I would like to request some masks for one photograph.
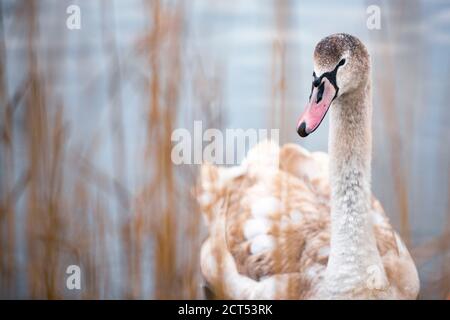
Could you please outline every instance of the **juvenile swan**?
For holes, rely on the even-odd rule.
[[[330,109],[329,154],[317,152],[311,153],[297,145],[289,144],[280,148],[275,143],[268,141],[259,144],[250,151],[240,167],[221,168],[210,165],[202,165],[198,199],[209,230],[209,236],[201,248],[201,270],[212,292],[233,299],[416,299],[419,289],[419,281],[416,267],[405,245],[390,224],[381,206],[371,193],[371,151],[372,141],[371,124],[372,110],[370,60],[366,47],[355,37],[345,34],[335,34],[322,39],[314,50],[314,69],[311,93],[306,107],[297,124],[297,132],[302,137],[306,137],[318,128],[326,114]]]

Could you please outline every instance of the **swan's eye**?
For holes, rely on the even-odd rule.
[[[341,60],[338,64],[338,66],[342,66],[346,63],[346,59],[345,58]]]

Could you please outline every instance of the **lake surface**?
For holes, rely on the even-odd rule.
[[[401,225],[393,161],[401,166],[407,192],[411,245],[417,247],[441,234],[449,218],[450,138],[449,80],[450,72],[450,3],[446,1],[346,1],[344,5],[335,1],[279,1],[275,7],[273,0],[254,1],[196,0],[183,5],[184,17],[182,31],[182,65],[184,75],[179,84],[181,88],[179,126],[192,129],[194,120],[203,119],[191,81],[200,70],[205,79],[218,83],[217,92],[209,87],[199,95],[207,95],[213,111],[221,114],[220,128],[280,128],[281,143],[295,142],[311,150],[327,150],[328,120],[309,139],[301,140],[295,132],[296,120],[309,97],[312,69],[312,54],[315,44],[326,35],[343,31],[358,36],[367,46],[372,56],[374,108],[373,191],[383,205],[394,226],[399,230]],[[114,178],[116,173],[111,162],[111,116],[110,78],[121,76],[121,83],[115,92],[122,109],[125,143],[124,154],[127,178],[116,176],[132,194],[139,186],[141,173],[133,160],[142,145],[142,106],[148,93],[134,85],[144,72],[135,53],[136,45],[152,23],[151,16],[140,0],[118,1],[64,1],[41,0],[37,2],[39,35],[34,44],[42,73],[48,75],[49,94],[64,105],[66,121],[70,127],[69,146],[88,152],[94,138],[101,142],[96,147],[95,166]],[[28,69],[24,19],[16,19],[17,1],[1,1],[7,62],[8,98],[12,96],[27,75]],[[433,260],[418,266],[424,287],[439,283],[442,262],[449,254],[448,249]],[[79,4],[81,11],[82,30],[67,30],[65,9],[71,4]],[[381,30],[368,30],[366,8],[373,3],[381,8]],[[429,289],[425,294],[425,298],[439,298],[437,291]],[[166,1],[167,6],[174,5],[175,1]],[[111,47],[118,54],[112,58]]]

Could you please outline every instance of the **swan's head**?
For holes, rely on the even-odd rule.
[[[297,124],[297,132],[301,137],[305,137],[317,129],[334,100],[361,87],[367,83],[369,75],[369,55],[365,47],[360,40],[353,36],[346,34],[335,34],[322,39],[316,46],[314,53],[314,67],[311,92],[307,105]]]

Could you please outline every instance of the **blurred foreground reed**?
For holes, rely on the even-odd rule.
[[[139,176],[131,187],[126,157],[121,157],[126,151],[123,117],[126,107],[118,93],[129,78],[120,62],[116,51],[114,35],[107,26],[103,32],[104,48],[111,56],[113,68],[108,86],[111,126],[84,146],[70,146],[70,127],[66,117],[64,107],[53,92],[51,74],[44,72],[35,47],[40,35],[37,21],[38,1],[24,2],[14,7],[14,15],[26,18],[26,30],[21,34],[26,40],[27,73],[24,80],[11,99],[7,98],[7,83],[5,46],[5,34],[2,35],[0,82],[2,112],[1,123],[1,155],[0,278],[0,296],[4,298],[20,297],[57,299],[70,297],[87,298],[153,298],[162,299],[185,298],[199,298],[198,251],[201,236],[199,214],[191,192],[195,183],[195,167],[176,168],[171,161],[171,133],[179,121],[179,98],[184,71],[182,54],[184,17],[184,9],[181,2],[171,6],[159,1],[147,1],[142,7],[151,22],[146,32],[131,53],[142,62],[144,71],[136,85],[147,93],[141,111],[144,115],[145,139],[133,161]],[[104,143],[102,134],[112,141],[110,150],[114,156],[110,158],[115,176],[109,175],[95,164],[96,150]],[[66,268],[70,264],[80,265],[82,272],[82,294],[65,290]],[[194,80],[204,86],[202,90],[213,92],[204,73],[196,71]],[[207,121],[211,101],[200,95],[196,95],[198,105],[204,109]],[[111,18],[104,16],[105,25],[110,26]]]
[[[73,142],[66,107],[53,86],[61,76],[54,68],[46,68],[41,53],[35,49],[41,35],[38,20],[39,1],[23,1],[12,7],[12,13],[19,21],[17,29],[25,44],[23,50],[26,68],[23,79],[13,88],[9,88],[4,28],[0,28],[0,246],[0,298],[82,298],[86,299],[123,298],[189,299],[202,297],[199,269],[199,249],[204,235],[199,211],[193,198],[197,166],[174,166],[170,158],[172,145],[171,134],[176,127],[202,118],[210,127],[220,126],[224,116],[215,109],[220,102],[221,74],[208,73],[202,63],[196,63],[187,71],[184,40],[188,8],[181,2],[145,1],[142,9],[149,22],[145,33],[129,55],[139,61],[139,71],[123,64],[117,49],[115,35],[111,30],[112,18],[105,14],[101,47],[112,61],[107,86],[109,125],[88,138],[83,146]],[[421,297],[447,297],[450,291],[450,209],[446,227],[441,235],[413,247],[412,252],[419,268],[429,263],[438,264],[429,280],[422,284]],[[405,137],[396,131],[391,112],[386,108],[383,112],[392,144],[388,145],[396,193],[400,231],[411,247],[409,184],[402,160],[405,156],[399,146]],[[290,86],[286,71],[286,44],[282,40],[273,42],[272,76],[271,127],[287,127],[285,95]],[[140,111],[143,121],[143,138],[133,159],[122,157],[127,151],[124,117],[128,106],[121,96],[122,89],[131,83],[134,91],[145,92]],[[75,292],[65,289],[66,267],[71,264],[80,265],[83,273],[82,292]],[[383,103],[387,108],[395,103],[393,83],[383,86]],[[114,175],[98,164],[99,150],[108,144],[108,159]],[[181,98],[185,89],[190,90],[197,107],[187,112]],[[275,10],[275,30],[283,34],[286,11]],[[392,63],[388,54],[384,60],[388,71]],[[0,27],[4,24],[5,13],[0,11]],[[55,58],[49,54],[44,60],[48,63]],[[282,128],[282,140],[288,136]]]

